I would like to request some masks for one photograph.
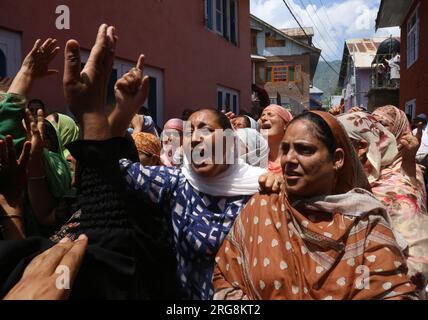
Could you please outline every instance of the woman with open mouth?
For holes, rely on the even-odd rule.
[[[294,118],[289,111],[282,107],[277,105],[270,105],[264,109],[258,123],[262,134],[267,135],[270,150],[269,153],[269,165],[268,170],[273,173],[282,174],[282,171],[280,163],[281,159],[281,143],[284,137],[285,131],[287,124]]]

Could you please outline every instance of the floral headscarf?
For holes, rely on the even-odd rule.
[[[344,127],[350,139],[358,141],[362,140],[366,140],[369,145],[367,155],[368,162],[365,165],[365,169],[370,183],[371,183],[378,179],[381,173],[381,169],[389,165],[394,161],[398,154],[397,144],[394,135],[390,132],[371,115],[363,112],[358,112],[354,113],[341,115],[337,118]]]
[[[391,133],[393,133],[396,138],[398,144],[400,144],[400,141],[403,137],[411,132],[410,124],[405,113],[401,110],[391,105],[381,107],[377,109],[373,112],[373,116],[380,122],[384,125],[388,127]]]
[[[153,134],[142,132],[138,132],[140,133],[134,133],[132,136],[135,142],[136,147],[139,153],[146,153],[157,158],[159,162],[160,160],[161,144],[159,139],[155,136]]]

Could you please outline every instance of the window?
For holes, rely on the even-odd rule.
[[[217,106],[219,110],[226,109],[227,111],[231,111],[237,114],[239,110],[239,92],[236,90],[230,89],[223,87],[218,87],[217,92]]]
[[[419,52],[419,7],[415,11],[409,20],[407,26],[407,67],[409,68],[417,61]]]
[[[221,0],[216,0],[216,31],[221,34],[223,33],[223,14],[224,16],[223,9],[223,1]]]
[[[214,31],[225,38],[226,40],[231,42],[236,45],[238,41],[238,4],[237,0],[205,0],[205,19],[207,28]]]
[[[213,8],[212,1],[214,0],[206,0],[206,6],[205,4],[206,13],[205,11],[206,17],[206,24],[209,29],[213,29]]]
[[[286,45],[285,39],[281,38],[282,39],[278,39],[270,32],[266,32],[265,35],[265,47],[285,47]]]
[[[411,115],[411,118],[414,119],[416,115],[416,99],[412,99],[414,100],[408,101],[405,105],[405,113]]]
[[[266,67],[266,82],[300,82],[301,76],[301,66],[299,65],[293,66],[295,65],[288,65],[284,63],[274,63]]]
[[[22,49],[21,45],[22,41],[20,33],[13,32],[0,28],[0,77],[14,77],[18,72],[21,66],[22,56]]]

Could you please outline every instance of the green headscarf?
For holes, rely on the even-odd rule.
[[[50,189],[55,198],[60,198],[67,194],[71,189],[71,179],[72,181],[71,169],[68,163],[64,157],[63,143],[62,143],[58,132],[56,128],[50,122],[46,120],[45,122],[46,128],[46,134],[48,131],[55,132],[56,136],[50,138],[56,138],[58,145],[58,152],[51,151],[45,148],[43,152],[43,159],[45,171]]]
[[[58,132],[60,141],[63,151],[64,158],[67,159],[70,153],[65,147],[68,144],[75,141],[79,138],[79,128],[74,120],[70,117],[64,114],[58,113],[58,123],[56,127]]]
[[[4,139],[6,135],[12,135],[17,157],[19,157],[23,144],[27,137],[26,130],[22,124],[22,120],[25,114],[25,97],[15,94],[0,94],[0,139]]]

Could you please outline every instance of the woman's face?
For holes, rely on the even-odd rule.
[[[184,144],[186,152],[190,151],[192,168],[196,173],[206,177],[213,177],[226,170],[227,164],[215,164],[215,147],[217,142],[220,143],[220,139],[224,139],[223,134],[223,129],[218,122],[215,115],[208,111],[200,111],[194,113],[189,119],[191,126],[191,135],[184,136]],[[225,162],[225,144],[223,140],[223,146],[222,154],[217,156],[217,158],[223,159],[223,163]]]
[[[335,164],[337,167],[336,156],[332,157],[324,143],[318,139],[314,133],[316,129],[312,123],[299,120],[288,126],[282,145],[283,154],[281,160],[281,165],[284,173],[285,185],[287,194],[291,196],[304,197],[311,197],[321,195],[332,194],[336,183],[336,175]]]
[[[373,117],[380,123],[388,130],[391,132],[392,132],[392,123],[387,119],[383,116],[379,114],[373,113]]]
[[[278,115],[275,113],[271,111],[263,111],[261,117],[258,122],[259,122],[259,125],[260,129],[267,130],[267,134],[269,138],[272,137],[280,137],[282,138],[284,134],[286,124],[284,120]]]
[[[248,128],[247,127],[247,123],[245,118],[243,117],[236,117],[238,118],[234,119],[233,124],[235,130],[240,129]]]

